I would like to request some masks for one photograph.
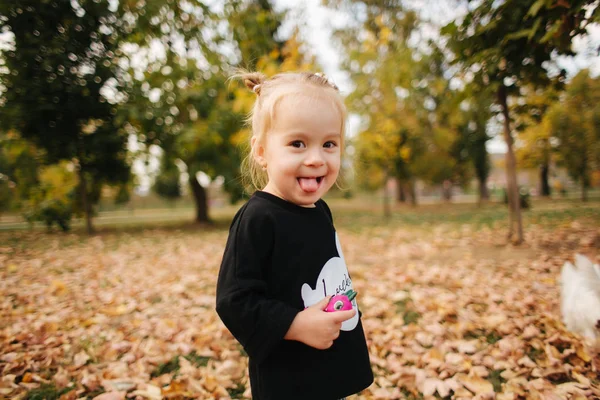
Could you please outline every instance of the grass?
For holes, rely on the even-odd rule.
[[[344,227],[353,231],[359,231],[369,226],[384,226],[391,225],[430,229],[441,224],[454,225],[470,225],[473,229],[490,228],[507,228],[509,214],[507,206],[500,203],[490,203],[479,206],[475,204],[455,204],[451,203],[423,204],[416,207],[403,204],[395,204],[392,208],[392,215],[388,217],[384,216],[382,203],[367,199],[347,201],[333,199],[330,205],[334,213],[335,222],[337,227]],[[523,225],[534,224],[550,228],[569,222],[575,219],[581,219],[596,225],[600,224],[600,200],[591,200],[585,203],[575,200],[557,200],[533,199],[531,209],[522,210]]]
[[[337,229],[347,229],[353,232],[360,232],[373,228],[400,226],[420,230],[429,230],[441,225],[456,226],[469,225],[471,229],[477,230],[486,228],[497,229],[506,229],[508,225],[508,210],[506,205],[496,202],[479,205],[467,203],[449,203],[421,204],[415,207],[404,204],[393,204],[391,216],[384,216],[381,200],[374,196],[365,196],[351,199],[329,198],[327,200],[333,212]],[[126,240],[129,233],[133,239],[137,233],[151,229],[159,229],[165,231],[195,232],[226,231],[233,216],[242,204],[211,209],[210,214],[213,220],[212,224],[198,224],[193,221],[193,210],[175,210],[171,213],[167,210],[146,210],[135,216],[106,217],[102,214],[93,220],[98,235],[109,234],[118,234]],[[524,228],[530,225],[540,225],[546,228],[551,228],[571,223],[574,219],[594,227],[600,225],[600,199],[593,199],[584,203],[575,199],[536,199],[532,199],[532,207],[522,212]],[[56,245],[60,247],[71,246],[88,238],[82,220],[73,221],[71,233],[64,233],[54,230],[51,235],[62,239],[54,243],[50,240],[40,244],[42,247]],[[31,232],[26,225],[14,225],[0,224],[0,236],[10,249],[22,249],[27,246],[22,239]],[[46,234],[46,229],[39,224],[32,229],[37,234]],[[2,231],[8,233],[2,236]]]
[[[155,370],[151,374],[151,378],[157,377],[164,374],[172,373],[176,373],[180,370],[180,365],[179,360],[180,356],[178,355],[172,358],[168,361],[164,363],[159,364]],[[210,357],[202,356],[198,355],[194,350],[191,353],[183,357],[189,361],[197,367],[204,366],[208,364]]]
[[[74,387],[69,387],[61,389],[56,388],[53,384],[45,384],[40,387],[32,390],[27,393],[24,399],[27,400],[57,400],[64,394],[76,388]]]
[[[490,383],[492,383],[494,390],[494,392],[498,393],[502,391],[502,384],[506,382],[506,381],[501,375],[501,373],[505,370],[492,370],[487,378]]]

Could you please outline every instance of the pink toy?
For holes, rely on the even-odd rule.
[[[352,310],[352,301],[358,293],[351,289],[343,294],[333,296],[325,309],[326,312],[331,312],[347,310]]]

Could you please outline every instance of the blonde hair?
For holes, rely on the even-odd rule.
[[[282,73],[275,75],[269,79],[263,74],[256,72],[240,71],[231,78],[239,78],[244,82],[245,86],[254,92],[257,96],[252,110],[247,119],[247,123],[251,126],[252,134],[248,141],[249,150],[242,164],[242,174],[251,189],[261,190],[267,184],[268,178],[266,173],[256,161],[254,157],[255,148],[250,145],[253,137],[256,143],[264,143],[266,134],[271,128],[277,106],[283,98],[289,95],[311,95],[329,98],[334,106],[340,112],[341,120],[341,137],[340,148],[343,153],[345,125],[347,113],[344,103],[337,86],[328,79],[324,74],[307,72],[291,73]]]

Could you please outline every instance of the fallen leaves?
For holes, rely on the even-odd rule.
[[[250,398],[246,355],[218,318],[214,310],[215,283],[227,231],[191,232],[164,230],[150,230],[137,233],[108,234],[91,238],[69,235],[37,237],[33,234],[20,233],[19,247],[0,247],[0,309],[3,317],[0,333],[0,397],[21,398],[31,393],[48,394],[66,400],[86,397],[101,400],[184,398],[215,399]],[[376,381],[355,399],[471,398],[476,399],[587,399],[600,396],[597,352],[585,346],[581,338],[566,331],[560,320],[558,301],[559,268],[583,245],[589,254],[598,242],[596,233],[582,226],[567,225],[551,232],[538,228],[528,229],[527,246],[516,249],[498,246],[497,232],[438,226],[421,233],[390,227],[365,228],[359,232],[340,230],[342,245],[357,291]]]

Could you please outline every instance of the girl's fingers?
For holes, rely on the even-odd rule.
[[[314,307],[324,311],[332,297],[330,294],[330,296],[326,296],[326,297],[322,299],[317,303],[310,307]]]
[[[341,323],[354,317],[356,313],[356,312],[353,308],[352,310],[338,311],[330,313],[332,315],[332,319],[337,323]]]

